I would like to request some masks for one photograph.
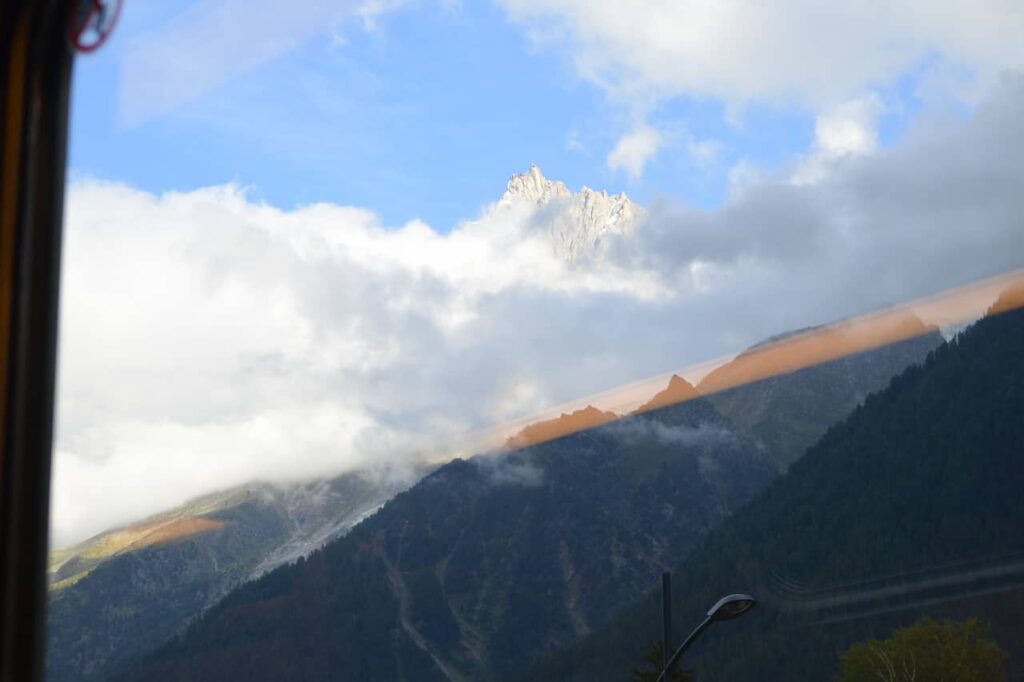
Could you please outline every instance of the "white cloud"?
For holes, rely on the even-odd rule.
[[[645,124],[640,124],[625,134],[617,143],[606,159],[608,167],[612,170],[625,170],[634,180],[641,176],[646,165],[657,153],[663,142],[663,135],[657,130]]]
[[[69,189],[62,301],[54,512],[55,541],[60,544],[216,488],[256,478],[290,478],[466,448],[474,430],[549,406],[737,350],[771,334],[854,314],[1024,265],[1024,204],[1019,188],[1024,182],[1024,79],[1009,79],[968,119],[921,127],[894,149],[850,158],[817,183],[794,186],[788,174],[746,176],[745,189],[716,211],[654,205],[631,236],[606,239],[599,257],[568,263],[553,255],[549,210],[517,202],[490,206],[479,217],[443,234],[418,221],[389,229],[367,210],[322,204],[285,211],[252,201],[232,186],[156,196],[110,182],[76,182]]]
[[[566,53],[580,76],[606,91],[613,102],[634,116],[649,116],[662,102],[678,97],[720,102],[726,122],[741,128],[742,111],[750,104],[799,109],[818,115],[816,146],[796,181],[817,182],[840,151],[858,153],[875,148],[874,128],[842,111],[867,93],[899,87],[901,77],[914,76],[920,97],[976,103],[1006,69],[1024,68],[1024,3],[1013,0],[951,0],[938,7],[929,0],[870,0],[852,3],[822,3],[815,0],[778,0],[773,2],[686,0],[497,0],[512,21],[522,26],[535,45]],[[609,155],[609,165],[638,177],[656,145],[629,133]],[[711,149],[707,148],[690,152],[699,163]]]
[[[697,262],[720,294],[724,283],[748,283],[765,276],[764,286],[776,289],[775,300],[795,295],[807,305],[822,305],[818,321],[830,319],[828,298],[843,306],[856,300],[861,310],[932,293],[940,289],[1024,266],[1024,205],[1014,188],[1024,182],[1024,125],[1024,73],[1006,77],[992,95],[981,102],[970,120],[953,117],[914,126],[905,142],[872,154],[850,153],[864,149],[863,134],[837,135],[823,151],[843,158],[814,182],[794,182],[789,170],[755,173],[742,162],[732,169],[736,192],[724,207],[707,213],[668,205],[656,206],[635,240],[618,242],[620,257],[635,268],[654,269],[673,281],[692,281],[692,264]],[[843,108],[849,119],[851,113],[868,111],[874,106]],[[752,305],[743,312],[755,318],[759,313]],[[736,296],[753,295],[745,286]]]
[[[716,98],[730,103],[756,100],[797,103],[817,109],[842,101],[880,83],[887,83],[922,60],[965,67],[975,79],[990,82],[1004,68],[1024,65],[1024,4],[1011,0],[952,0],[939,7],[929,0],[869,0],[865,2],[823,4],[814,0],[779,0],[775,2],[709,2],[702,0],[645,0],[627,3],[616,0],[499,0],[510,16],[541,39],[569,49],[579,73],[621,98],[689,96]]]
[[[72,185],[69,195],[62,326],[54,530],[58,543],[109,526],[112,522],[160,510],[189,496],[255,478],[293,478],[359,466],[397,454],[436,455],[455,448],[471,430],[537,408],[553,395],[562,396],[570,382],[533,384],[530,368],[509,357],[507,366],[486,367],[470,346],[500,316],[532,300],[610,295],[645,301],[658,292],[644,277],[596,263],[575,270],[554,255],[549,239],[530,222],[539,208],[521,205],[493,206],[480,218],[443,235],[419,221],[386,230],[369,211],[321,203],[287,212],[253,202],[231,185],[157,197],[114,183],[82,182]],[[493,299],[511,292],[526,299],[501,306]],[[525,348],[525,356],[552,350]],[[510,387],[497,395],[494,386]]]
[[[828,109],[817,116],[815,123],[815,142],[810,154],[799,163],[792,180],[798,184],[818,182],[838,163],[846,159],[871,153],[878,149],[878,120],[885,108],[881,98],[874,92],[862,97],[850,100]]]
[[[873,93],[866,96],[843,103],[824,112],[817,117],[815,128],[815,144],[825,155],[838,156],[862,154],[874,151],[877,146],[877,122],[884,108],[880,98]]]

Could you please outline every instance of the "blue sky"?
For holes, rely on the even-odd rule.
[[[354,22],[310,38],[293,51],[240,74],[199,97],[133,126],[119,122],[120,66],[139,35],[156,30],[191,3],[159,3],[128,2],[115,38],[101,53],[79,60],[75,75],[70,160],[73,175],[118,180],[155,193],[233,182],[247,188],[251,197],[285,208],[323,201],[372,209],[390,226],[419,217],[443,232],[499,196],[508,176],[536,161],[548,177],[564,180],[573,190],[582,185],[628,194],[644,204],[663,196],[709,210],[728,196],[729,170],[739,162],[762,169],[779,168],[808,152],[814,141],[815,113],[802,106],[746,103],[739,123],[727,122],[726,105],[708,97],[678,96],[663,98],[645,111],[645,119],[665,131],[667,142],[638,179],[608,167],[605,157],[634,122],[635,112],[599,87],[579,76],[566,54],[537,45],[498,8],[485,2],[446,6],[431,2],[415,4],[378,18],[371,29]],[[900,103],[880,118],[880,138],[884,144],[897,138],[914,110],[912,73],[889,88],[885,100]],[[715,157],[700,161],[688,153],[688,142],[714,140]]]

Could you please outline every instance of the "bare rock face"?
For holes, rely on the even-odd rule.
[[[643,210],[632,202],[625,193],[614,195],[584,187],[577,193],[572,193],[563,182],[547,179],[535,164],[524,173],[516,174],[509,179],[506,191],[499,203],[502,207],[521,203],[534,204],[537,208],[536,220],[549,232],[555,254],[570,262],[592,256],[603,238],[609,235],[624,235],[632,232]]]
[[[571,199],[573,194],[563,182],[550,180],[544,177],[538,166],[533,164],[526,172],[512,175],[507,184],[507,190],[501,201],[523,200],[539,204],[546,204],[558,199]]]

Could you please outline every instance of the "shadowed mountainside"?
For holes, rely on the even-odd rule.
[[[916,338],[756,382],[701,399],[696,388],[678,376],[630,417],[610,424],[616,415],[590,407],[527,427],[508,441],[511,446],[543,444],[507,458],[475,458],[472,465],[485,471],[490,487],[504,488],[513,509],[550,478],[551,458],[600,449],[608,480],[599,484],[610,490],[592,493],[593,500],[614,500],[623,518],[646,518],[657,524],[661,515],[676,516],[684,506],[688,519],[675,518],[652,536],[606,545],[614,561],[587,575],[575,576],[577,558],[565,549],[573,545],[565,538],[547,541],[565,573],[562,578],[571,594],[561,614],[548,613],[550,633],[531,644],[541,652],[567,643],[599,626],[612,610],[644,592],[646,580],[664,564],[680,560],[693,541],[802,452],[802,448],[903,367],[922,358],[941,339],[934,331]],[[98,537],[75,548],[54,552],[51,561],[52,598],[50,667],[51,679],[103,678],[156,648],[228,591],[251,576],[297,558],[349,528],[384,498],[379,491],[346,490],[352,513],[325,517],[323,509],[338,513],[336,500],[319,507],[309,504],[309,490],[287,502],[267,486],[207,496],[182,509]],[[471,597],[436,608],[458,624],[458,645],[437,648],[431,628],[423,632],[400,614],[422,598],[397,572],[388,572],[388,589],[397,600],[408,662],[426,653],[435,668],[453,676],[503,674],[536,655],[507,652],[493,638],[523,639],[500,622],[511,614],[477,605],[468,617],[462,613]],[[570,536],[577,521],[589,532],[611,528],[586,520],[595,513],[581,505],[560,510],[564,518],[558,531]],[[654,462],[679,479],[673,488],[638,482],[623,473],[648,469]],[[423,583],[428,591],[448,593],[478,589],[449,581],[446,563],[435,571],[440,586]],[[502,565],[484,561],[478,572],[505,569],[503,599],[519,593],[518,578]],[[715,371],[728,377],[741,374],[746,357],[776,341],[771,338]],[[581,583],[607,591],[612,598],[581,607]],[[619,565],[633,552],[642,553],[641,569],[624,581]],[[729,454],[741,441],[751,472]],[[558,464],[553,468],[572,486],[573,468]],[[242,518],[242,526],[220,519],[227,507]],[[696,491],[683,507],[672,497],[681,490]],[[118,563],[91,577],[89,572],[115,556]],[[737,475],[755,482],[729,492]],[[434,543],[433,529],[422,529],[422,542]],[[540,507],[557,505],[558,488]],[[458,498],[460,504],[481,505],[473,496]],[[673,462],[676,449],[689,453],[681,462]],[[582,466],[595,465],[585,454],[577,458]],[[689,476],[711,488],[694,488]],[[671,533],[684,528],[678,540]]]
[[[443,485],[426,481],[410,494],[422,508],[418,522],[399,532],[374,518],[367,523],[380,538],[372,548],[349,549],[360,557],[340,559],[341,568],[317,555],[322,571],[368,580],[377,570],[387,579],[372,590],[388,597],[380,608],[394,616],[373,615],[378,634],[398,652],[386,664],[366,662],[361,654],[330,665],[361,679],[402,679],[407,665],[453,678],[488,679],[511,673],[548,650],[564,645],[600,626],[615,609],[643,592],[645,583],[663,567],[683,558],[693,542],[778,473],[782,439],[791,450],[825,430],[868,393],[940,341],[936,333],[765,380],[710,398],[730,410],[743,425],[740,432],[688,383],[677,376],[633,416],[607,424],[615,416],[591,407],[525,428],[520,434],[521,442],[546,441],[504,458],[483,457],[449,466],[469,468]],[[139,668],[149,674],[181,675],[172,646],[157,655],[157,668]],[[404,542],[424,548],[433,562],[409,567]],[[296,646],[282,625],[263,634],[288,652]],[[315,678],[331,658],[321,652],[309,654],[316,658],[303,672]],[[229,664],[222,654],[202,653],[211,669],[226,674]],[[372,651],[376,645],[364,629],[353,635],[348,625],[345,636]],[[472,542],[458,535],[438,534],[438,528],[455,527],[473,525]],[[349,615],[365,626],[366,606]],[[234,638],[226,621],[199,627],[226,628],[224,636]],[[470,572],[449,571],[463,562],[474,564]],[[522,529],[504,525],[520,514]],[[256,644],[249,639],[239,645],[241,652]],[[456,469],[444,468],[436,474],[441,479]],[[802,429],[792,435],[795,414]],[[573,435],[557,438],[565,426]],[[748,435],[759,440],[752,449]],[[288,597],[301,603],[302,595]]]
[[[698,384],[698,391],[708,393],[708,399],[742,431],[784,468],[796,460],[834,424],[841,420],[870,394],[885,388],[891,378],[910,365],[922,362],[929,352],[941,344],[943,340],[937,329],[927,327],[910,315],[893,322],[893,327],[911,336],[904,340],[863,352],[844,356],[784,374],[770,375],[765,363],[777,360],[784,363],[788,360],[775,357],[772,350],[780,339],[776,337],[741,354],[734,360],[711,372]],[[831,342],[837,333],[830,332],[811,343],[798,343],[797,348]],[[769,374],[766,378],[722,390],[718,389],[760,374]],[[801,334],[813,336],[815,330],[804,330]]]
[[[284,486],[254,484],[199,498],[185,505],[123,528],[108,531],[77,545],[50,553],[50,590],[47,620],[47,679],[52,682],[104,678],[167,640],[237,585],[264,571],[294,560],[342,534],[412,481],[400,477],[372,480],[356,473],[331,479]]]
[[[500,456],[485,456],[450,462],[395,499],[349,534],[294,566],[282,568],[230,594],[182,637],[118,679],[144,680],[216,679],[232,676],[248,679],[479,680],[500,678],[604,624],[614,611],[639,596],[664,566],[677,562],[711,528],[770,481],[777,470],[706,401],[698,399]]]
[[[676,570],[676,621],[691,624],[722,594],[741,591],[757,595],[761,604],[742,620],[714,627],[686,660],[700,680],[788,680],[827,679],[836,674],[837,653],[853,642],[884,635],[925,615],[958,618],[975,616],[993,624],[993,635],[1010,654],[1007,668],[1012,680],[1024,673],[1024,497],[1024,310],[984,318],[959,337],[935,350],[922,367],[911,367],[834,428],[761,495],[726,521]],[[622,680],[660,635],[660,599],[654,592],[604,628],[534,669],[521,679]],[[1005,296],[992,310],[1011,308]]]

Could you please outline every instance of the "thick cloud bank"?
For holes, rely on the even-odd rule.
[[[400,227],[381,226],[370,211],[321,204],[287,211],[253,202],[238,188],[226,186],[155,196],[113,182],[77,181],[70,189],[63,289],[54,539],[60,545],[206,491],[256,478],[292,479],[368,465],[460,451],[474,430],[570,399],[742,348],[773,333],[843,317],[1024,265],[1024,80],[1007,77],[970,117],[923,122],[892,150],[829,160],[811,182],[794,182],[794,170],[753,183],[711,214],[669,204],[655,205],[631,235],[606,239],[592,256],[569,263],[556,256],[548,230],[551,212],[530,203],[495,204],[446,233],[416,221]]]
[[[568,50],[579,73],[624,98],[688,95],[741,103],[757,100],[798,102],[816,108],[838,102],[889,81],[921,63],[929,63],[930,79],[951,81],[954,86],[976,89],[1004,68],[1024,66],[1024,5],[1013,0],[947,0],[940,8],[926,0],[867,0],[856,3],[823,3],[812,0],[777,0],[770,2],[679,0],[645,0],[636,3],[613,0],[499,0],[512,18],[526,26],[536,40]]]

